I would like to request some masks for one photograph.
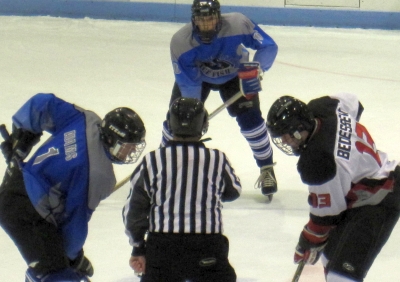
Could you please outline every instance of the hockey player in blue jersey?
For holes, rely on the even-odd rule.
[[[135,162],[145,148],[145,127],[140,117],[130,108],[117,108],[107,114],[103,120],[93,112],[81,108],[65,101],[52,94],[38,93],[31,98],[12,116],[13,128],[11,136],[2,126],[2,134],[5,141],[0,145],[8,167],[0,188],[0,225],[15,243],[28,266],[26,273],[26,282],[48,282],[65,281],[72,282],[89,281],[89,277],[93,275],[93,268],[90,262],[84,255],[83,248],[88,232],[88,222],[99,203],[111,194],[116,183],[112,163],[125,164]],[[39,142],[40,137],[45,130],[52,135],[24,162],[33,146]]]
[[[230,115],[236,119],[242,134],[248,142],[260,171],[260,176],[256,183],[256,187],[261,189],[262,193],[271,197],[277,190],[277,184],[273,168],[273,154],[264,120],[261,113],[258,93],[261,89],[260,79],[262,73],[270,69],[275,59],[278,50],[277,43],[256,24],[241,13],[220,14],[220,3],[216,0],[194,0],[192,7],[192,22],[186,25],[173,35],[170,45],[170,49],[173,68],[175,75],[175,82],[170,101],[170,105],[177,97],[187,97],[196,98],[204,102],[212,90],[219,91],[221,98],[225,102],[241,90],[244,95],[227,108]],[[162,145],[173,138],[166,121],[164,120]],[[252,62],[249,62],[249,52],[246,48],[256,50]]]

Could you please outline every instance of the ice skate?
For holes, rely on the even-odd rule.
[[[274,172],[273,167],[275,163],[274,164],[261,167],[260,170],[260,175],[256,182],[255,187],[261,189],[262,194],[268,197],[270,201],[272,200],[273,196],[277,191],[277,183]]]

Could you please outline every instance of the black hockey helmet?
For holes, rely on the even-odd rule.
[[[100,126],[100,136],[103,143],[110,155],[111,160],[116,163],[132,163],[136,162],[146,146],[145,138],[146,130],[143,122],[137,113],[129,108],[121,107],[113,110],[106,114]]]
[[[275,145],[286,154],[291,155],[297,155],[300,153],[295,151],[289,146],[283,143],[281,138],[284,134],[288,134],[292,137],[299,139],[301,139],[300,132],[305,130],[311,133],[313,130],[316,123],[312,114],[305,103],[291,96],[282,96],[274,102],[269,111],[267,116],[267,120],[266,124],[272,140]]]
[[[203,43],[207,44],[211,43],[215,36],[217,35],[221,28],[221,20],[220,3],[216,0],[194,0],[191,8],[192,14],[192,21],[193,31]],[[199,28],[206,23],[205,22],[210,20],[215,21],[215,26],[213,29],[207,30],[204,28]]]
[[[182,137],[180,138],[197,137],[199,138],[207,132],[208,128],[208,114],[203,104],[200,100],[193,98],[187,98],[181,97],[174,100],[171,105],[169,111],[167,119],[169,128],[173,136]]]

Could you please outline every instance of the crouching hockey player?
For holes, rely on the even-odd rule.
[[[310,218],[300,235],[294,256],[295,263],[315,264],[321,255],[327,282],[362,282],[378,254],[387,241],[398,220],[400,211],[400,172],[399,161],[389,160],[388,155],[382,151],[378,150],[368,130],[359,122],[363,108],[355,95],[342,93],[337,95],[327,96],[312,100],[307,104],[291,96],[283,96],[272,105],[267,116],[267,125],[274,144],[286,154],[299,156],[297,167],[303,182],[309,185]]]
[[[278,188],[274,170],[273,152],[263,117],[260,108],[260,98],[258,94],[261,90],[261,75],[272,67],[278,51],[278,47],[274,40],[254,22],[241,13],[233,13],[221,14],[220,4],[218,0],[194,0],[192,4],[192,21],[184,26],[173,35],[170,45],[172,63],[175,76],[175,82],[170,100],[170,105],[176,98],[183,97],[197,98],[204,103],[212,91],[218,91],[221,98],[225,103],[234,97],[239,97],[236,101],[227,107],[229,115],[235,118],[242,134],[250,148],[260,173],[254,186],[262,191],[260,192],[271,200]],[[164,121],[163,132],[163,144],[172,139],[166,121]],[[255,50],[253,61],[249,61],[250,57],[249,49]]]
[[[0,190],[0,225],[14,242],[28,266],[26,273],[26,282],[86,282],[93,274],[92,264],[82,251],[88,232],[88,223],[99,202],[110,195],[116,182],[112,163],[134,163],[145,148],[145,127],[139,116],[130,108],[118,108],[108,113],[102,120],[94,113],[60,99],[53,94],[39,94],[34,96],[23,105],[12,118],[13,124],[12,134],[10,136],[3,125],[0,129],[5,140],[1,145],[1,149],[8,165]],[[50,133],[50,138],[37,149],[29,160],[24,161],[34,145],[38,143],[43,131]]]

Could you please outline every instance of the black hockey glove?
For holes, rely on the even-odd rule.
[[[70,261],[70,266],[77,272],[83,275],[85,275],[91,277],[92,277],[94,273],[94,269],[91,263],[88,258],[84,256],[84,254],[83,250],[81,250],[77,258],[73,260]]]
[[[12,157],[14,157],[18,160],[24,160],[29,154],[33,146],[35,146],[40,140],[42,133],[38,134],[29,131],[21,128],[16,129],[14,125],[13,127],[13,131],[10,137],[11,137],[12,147],[12,153],[13,151]]]
[[[4,124],[0,125],[0,133],[1,135],[4,140],[0,145],[2,153],[5,159],[7,164],[9,164],[13,154],[11,137],[10,136]]]
[[[5,159],[7,164],[10,162],[13,154],[12,145],[11,141],[7,140],[8,141],[5,141],[0,144],[2,153]]]

